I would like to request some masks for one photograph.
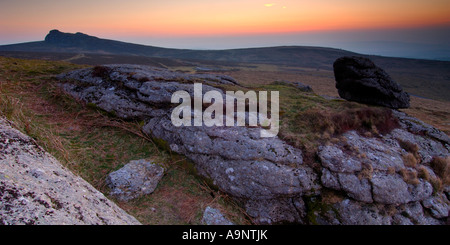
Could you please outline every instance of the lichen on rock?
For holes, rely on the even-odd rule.
[[[230,79],[213,75],[188,75],[157,68],[127,65],[110,65],[107,79],[94,78],[90,69],[80,70],[60,75],[61,85],[68,93],[88,103],[93,103],[106,111],[115,111],[117,116],[123,118],[136,118],[146,122],[142,130],[172,151],[187,156],[193,163],[199,174],[208,179],[219,189],[240,201],[254,222],[261,224],[294,223],[308,224],[314,221],[321,224],[443,224],[447,218],[444,214],[449,208],[448,196],[442,194],[442,190],[449,190],[445,184],[440,190],[432,179],[437,177],[429,163],[436,156],[449,157],[448,136],[438,130],[426,125],[421,128],[420,123],[401,112],[393,111],[393,115],[400,121],[400,127],[383,135],[379,134],[371,136],[363,135],[355,131],[349,131],[340,136],[346,139],[335,142],[328,142],[319,147],[317,153],[317,166],[305,164],[302,150],[292,146],[278,137],[268,138],[259,137],[259,128],[249,127],[208,127],[204,126],[190,127],[175,127],[171,122],[170,117],[173,106],[168,103],[172,91],[180,90],[193,91],[193,82],[203,81],[207,84],[203,92],[215,90],[223,94],[220,84],[230,84]],[[331,201],[323,196],[330,192],[339,197]],[[418,146],[408,149],[402,141]],[[323,205],[313,205],[312,199],[321,201]],[[411,157],[415,158],[414,163],[405,163]],[[311,206],[318,210],[311,211]]]
[[[64,167],[52,156],[37,145],[33,139],[25,135],[12,127],[7,120],[0,118],[0,224],[7,225],[23,224],[38,225],[93,225],[97,224],[110,225],[140,224],[136,219],[128,214],[80,177],[75,175]]]

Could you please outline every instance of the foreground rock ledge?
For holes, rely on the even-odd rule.
[[[129,215],[83,179],[75,175],[65,168],[52,156],[41,148],[29,137],[10,126],[9,122],[0,117],[0,224],[7,225],[23,224],[34,225],[135,225],[140,224],[135,218]]]
[[[221,190],[247,204],[247,211],[254,214],[255,222],[262,223],[291,222],[301,222],[301,217],[296,211],[287,217],[284,213],[278,216],[276,209],[272,214],[273,207],[267,207],[266,203],[278,203],[277,206],[284,207],[286,203],[302,203],[301,196],[314,193],[320,187],[316,185],[318,179],[316,173],[310,168],[304,165],[301,151],[290,146],[278,138],[260,138],[260,128],[232,127],[174,127],[170,119],[171,111],[174,105],[170,103],[173,92],[180,90],[192,92],[194,82],[203,82],[203,93],[213,90],[223,94],[221,89],[214,87],[223,84],[228,84],[234,80],[228,77],[202,74],[196,75],[171,72],[164,69],[143,66],[129,65],[110,65],[102,68],[84,69],[61,75],[63,89],[73,96],[87,103],[92,103],[105,110],[122,118],[133,118],[147,121],[142,130],[153,137],[155,141],[175,152],[185,155],[193,161],[199,173],[210,180]],[[99,77],[97,70],[105,71]]]
[[[84,69],[60,75],[61,85],[69,94],[87,103],[92,103],[109,112],[123,118],[132,118],[146,121],[143,131],[151,136],[160,144],[191,159],[199,173],[208,179],[221,190],[239,200],[256,223],[261,224],[288,223],[315,224],[444,224],[448,216],[449,205],[447,184],[433,191],[432,180],[437,176],[430,167],[430,161],[435,157],[449,157],[450,141],[446,134],[402,113],[394,111],[394,116],[400,120],[401,127],[389,134],[372,137],[361,136],[356,132],[349,132],[342,136],[346,140],[334,144],[330,142],[319,149],[320,171],[304,164],[301,150],[294,148],[279,138],[260,138],[258,128],[235,127],[174,127],[170,119],[172,107],[169,103],[172,93],[178,90],[193,91],[193,82],[203,82],[204,92],[212,90],[223,91],[215,86],[229,83],[230,79],[212,75],[208,77],[171,72],[167,70],[143,66],[125,65],[112,65],[104,67],[101,76],[93,69]],[[408,142],[412,145],[417,145],[418,162],[415,168],[409,167],[403,158],[408,152],[401,147],[401,142]],[[404,178],[404,172],[418,178],[409,180]],[[428,177],[417,176],[424,169],[428,172]]]

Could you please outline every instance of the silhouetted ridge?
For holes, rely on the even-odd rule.
[[[74,33],[65,33],[55,29],[50,31],[45,38],[44,44],[51,46],[54,49],[59,47],[61,52],[76,52],[99,53],[134,55],[150,56],[155,55],[156,52],[165,49],[154,47],[128,43],[113,40],[103,39],[85,34],[80,32]]]
[[[47,51],[56,52],[116,54],[117,55],[132,55],[152,57],[215,61],[226,62],[270,63],[308,67],[331,69],[331,65],[335,59],[344,56],[355,55],[353,53],[343,50],[329,48],[315,47],[287,46],[223,50],[193,50],[164,48],[123,42],[119,41],[104,39],[82,33],[65,33],[55,29],[50,31],[45,38],[41,46],[38,42],[31,45],[11,45],[5,48],[0,46],[0,50],[31,51],[38,51],[43,52]]]
[[[450,62],[397,58],[363,55],[339,49],[322,47],[300,46],[286,46],[216,50],[197,50],[166,48],[137,44],[105,39],[81,33],[65,33],[55,29],[46,34],[45,41],[39,41],[6,45],[0,45],[0,52],[20,52],[13,55],[23,55],[26,51],[37,57],[42,53],[47,58],[58,53],[64,54],[109,55],[130,56],[124,59],[130,64],[143,57],[188,60],[190,62],[207,61],[209,65],[236,63],[271,64],[282,66],[298,67],[318,69],[333,70],[333,64],[336,59],[346,56],[360,56],[369,58],[384,68],[399,68],[403,74],[404,69],[412,71],[423,71],[428,74],[439,74],[443,82],[440,84],[447,84],[447,72]],[[448,100],[444,89],[440,89],[443,94],[439,96],[444,100]],[[83,62],[92,62],[96,59],[85,58]],[[409,86],[405,79],[403,85]],[[428,75],[424,79],[430,80]],[[422,94],[418,90],[415,94]]]
[[[74,45],[83,43],[91,41],[96,41],[100,40],[99,38],[91,36],[78,32],[74,34],[61,32],[58,30],[53,30],[49,32],[45,38],[46,43],[61,45]]]

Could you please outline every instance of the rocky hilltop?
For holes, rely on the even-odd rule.
[[[106,225],[136,225],[140,224],[135,218],[129,215],[83,179],[75,175],[65,168],[52,156],[37,145],[33,139],[13,128],[7,120],[0,117],[0,225],[26,224],[31,225],[93,225],[97,224]]]
[[[197,75],[172,72],[164,69],[132,65],[111,65],[73,71],[57,77],[62,88],[77,99],[92,104],[118,117],[129,120],[134,119],[146,121],[142,131],[153,137],[154,141],[168,150],[184,155],[192,160],[199,174],[210,180],[211,184],[238,200],[257,224],[295,223],[306,224],[445,224],[450,208],[450,197],[449,176],[450,139],[447,135],[417,119],[395,110],[391,111],[399,123],[398,127],[385,134],[369,135],[354,131],[349,131],[342,134],[339,141],[327,141],[317,148],[315,164],[304,158],[302,150],[294,147],[279,137],[260,138],[260,127],[176,127],[171,124],[170,115],[175,105],[170,103],[172,92],[184,90],[192,94],[194,82],[203,82],[203,93],[214,90],[224,95],[222,86],[239,84],[230,77],[209,74]]]

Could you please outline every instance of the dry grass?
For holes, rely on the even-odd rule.
[[[294,67],[292,71],[288,71],[279,67],[272,65],[262,65],[258,64],[253,68],[242,69],[238,71],[223,72],[233,77],[245,86],[253,87],[257,87],[261,85],[267,85],[278,80],[283,80],[295,82],[300,82],[304,84],[309,85],[319,94],[322,94],[332,96],[338,96],[336,89],[334,87],[334,75],[333,71]]]
[[[6,87],[2,82],[2,92],[0,95],[0,115],[13,122],[14,127],[31,137],[41,146],[48,151],[66,162],[69,162],[69,154],[64,145],[67,145],[67,140],[57,136],[57,132],[53,126],[49,123],[41,124],[43,122],[41,114],[29,109],[28,104],[22,99],[23,93],[15,94],[11,92],[11,88],[23,90],[23,87],[14,85]],[[39,99],[34,101],[39,103]]]
[[[360,180],[363,179],[372,179],[373,174],[374,170],[372,165],[368,163],[362,162],[362,170],[359,172],[358,177]]]
[[[225,72],[225,74],[233,76],[235,78],[244,85],[250,87],[258,87],[262,85],[266,85],[278,80],[296,81],[301,82],[312,87],[315,93],[320,95],[324,95],[332,97],[339,97],[337,90],[335,87],[335,81],[333,71],[327,70],[308,69],[299,67],[288,67],[284,68],[280,67],[276,71],[273,67],[267,70],[256,64],[254,69],[242,69],[239,71],[235,71]],[[450,113],[447,108],[450,108],[450,101],[427,99],[411,96],[411,107],[408,109],[403,109],[401,110],[443,131],[450,136]]]
[[[357,130],[362,131],[362,133],[376,134],[380,132],[383,133],[389,132],[398,126],[398,122],[392,115],[390,111],[383,108],[374,108],[366,107],[368,108],[345,109],[341,111],[332,111],[313,109],[303,113],[299,113],[295,119],[297,121],[305,121],[308,125],[308,129],[311,129],[316,132],[326,132],[332,135],[339,135],[351,130]]]
[[[447,185],[450,184],[450,157],[442,158],[444,157],[434,157],[430,164],[434,171],[441,179],[443,183],[443,184]]]
[[[322,201],[327,204],[331,204],[331,205],[342,202],[345,198],[346,197],[342,195],[333,190],[329,189],[324,189],[322,195]]]
[[[154,193],[128,203],[117,203],[126,211],[132,214],[144,224],[200,224],[204,209],[208,204],[220,209],[231,217],[236,224],[247,224],[251,223],[243,211],[236,208],[234,203],[229,198],[222,194],[212,197],[209,192],[202,188],[203,182],[191,173],[192,164],[185,158],[158,148],[141,130],[142,122],[120,120],[111,116],[97,108],[93,108],[75,100],[55,85],[56,81],[51,78],[53,74],[78,68],[85,67],[62,62],[52,62],[12,59],[0,57],[0,113],[14,123],[15,127],[35,139],[39,145],[52,154],[73,172],[79,175],[103,193],[108,193],[108,189],[105,185],[106,176],[111,172],[118,169],[131,160],[140,159],[150,159],[166,167],[166,173]]]
[[[383,108],[372,107],[350,108],[338,108],[335,109],[331,108],[318,108],[316,107],[295,113],[285,114],[282,118],[280,137],[286,140],[291,144],[297,147],[311,146],[311,143],[316,142],[318,143],[330,140],[330,141],[339,142],[338,136],[350,130],[355,130],[364,135],[371,136],[389,132],[393,129],[399,126],[397,119],[393,117],[390,111]]]
[[[432,171],[435,173],[431,174],[427,167],[423,166],[424,165],[420,165],[416,168],[418,172],[417,176],[422,179],[426,181],[430,182],[433,187],[434,192],[439,193],[437,192],[442,192],[443,188],[443,179],[447,178],[447,182],[448,180],[448,174],[447,172],[447,177],[442,177],[439,175],[435,175],[436,171],[437,170]]]
[[[404,165],[407,167],[415,168],[417,166],[418,162],[418,161],[415,156],[411,153],[406,153],[408,154],[404,154],[402,157]]]
[[[407,141],[401,140],[397,141],[399,142],[400,147],[409,153],[413,155],[412,156],[416,158],[416,159],[420,159],[420,156],[418,152],[419,150],[419,146],[417,144]]]
[[[413,169],[402,169],[401,168],[400,173],[403,179],[406,183],[416,185],[420,183],[418,176],[418,172]]]
[[[330,70],[304,69],[300,67],[271,67],[267,69],[256,64],[253,68],[244,68],[237,71],[223,72],[226,74],[232,76],[245,86],[252,88],[258,88],[262,87],[268,90],[275,90],[280,91],[281,117],[281,124],[279,136],[291,144],[302,149],[304,153],[306,162],[314,165],[315,159],[315,153],[317,146],[327,142],[338,143],[342,140],[339,134],[351,129],[357,129],[363,134],[369,137],[374,137],[380,133],[385,133],[397,126],[397,122],[379,108],[366,106],[355,103],[336,100],[326,101],[318,96],[310,95],[301,92],[294,89],[281,86],[272,86],[273,82],[279,80],[298,82],[311,86],[316,94],[339,98],[335,84],[334,73]],[[427,99],[411,96],[411,107],[403,111],[445,132],[450,135],[450,102]],[[418,153],[418,146],[404,141],[402,147],[409,153],[404,156],[407,166],[417,167],[422,159]],[[441,180],[433,180],[435,187],[439,188]],[[397,172],[392,169],[392,173]]]
[[[394,167],[388,167],[387,172],[389,175],[393,175],[396,174],[396,171]]]
[[[209,188],[192,171],[192,163],[180,156],[158,149],[140,129],[142,122],[126,122],[109,116],[95,108],[91,108],[76,101],[55,86],[51,76],[69,70],[83,67],[63,62],[35,61],[27,61],[0,57],[0,109],[2,114],[14,122],[19,129],[33,137],[41,145],[72,170],[80,175],[101,191],[107,192],[104,182],[105,178],[110,172],[118,169],[130,160],[148,158],[161,163],[167,168],[166,175],[154,193],[129,203],[118,203],[121,207],[134,215],[144,224],[200,224],[202,212],[206,206],[212,206],[219,209],[236,224],[248,224],[252,223],[241,207],[225,194]],[[349,130],[357,130],[369,137],[388,132],[398,125],[386,109],[338,100],[327,100],[318,95],[338,96],[334,84],[334,77],[331,71],[311,69],[281,67],[265,65],[255,65],[236,71],[223,72],[234,77],[249,89],[275,90],[280,91],[281,129],[279,136],[304,151],[304,162],[314,165],[317,146],[328,141],[342,142],[341,134]],[[411,97],[411,108],[405,112],[450,133],[449,102],[439,102]],[[430,178],[435,190],[441,190],[444,182],[449,183],[448,159],[435,159],[432,166],[440,178],[431,178],[429,173],[419,167],[418,171],[401,170],[400,174],[410,183],[417,183],[418,178]],[[289,86],[272,84],[277,80],[298,81],[311,86],[316,93],[303,93]],[[418,160],[416,146],[406,145],[401,146],[411,155],[406,156],[407,166],[416,167],[413,157]],[[366,168],[360,174],[360,178],[370,178],[373,170]],[[339,196],[332,193],[329,199],[334,200]],[[99,67],[98,76],[105,72]],[[224,86],[228,91],[234,88]]]
[[[431,181],[431,176],[428,170],[425,166],[420,166],[418,170],[418,177],[427,181]]]
[[[412,116],[416,117],[425,122],[443,131],[448,135],[450,135],[450,113],[448,109],[450,106],[450,102],[446,101],[439,101],[430,99],[426,99],[414,97],[411,97],[411,107],[408,109],[401,109],[405,112]]]

